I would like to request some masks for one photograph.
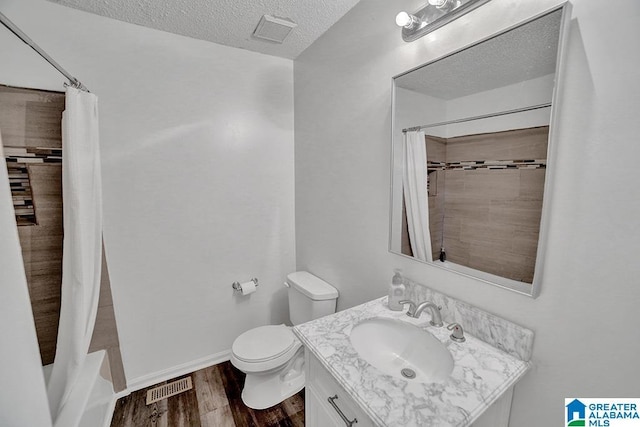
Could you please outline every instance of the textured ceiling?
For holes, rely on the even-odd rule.
[[[517,83],[555,73],[561,17],[560,10],[544,16],[484,42],[395,79],[399,87],[423,93],[441,99],[449,100]]]
[[[55,3],[111,18],[147,27],[230,46],[286,58],[294,59],[352,8],[360,0],[48,0]],[[282,45],[253,38],[252,34],[263,14],[289,18],[298,24]]]

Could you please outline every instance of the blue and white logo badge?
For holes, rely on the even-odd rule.
[[[570,427],[576,426],[611,427],[619,427],[640,426],[640,398],[565,398],[565,426]]]

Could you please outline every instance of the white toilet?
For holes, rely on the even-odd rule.
[[[246,374],[242,398],[244,404],[253,409],[264,409],[275,405],[300,391],[305,385],[304,364],[304,348],[289,326],[283,324],[257,327],[241,334],[232,345],[231,364]],[[290,273],[285,284],[288,288],[290,319],[294,326],[335,312],[338,295],[337,289],[315,276],[305,271]]]

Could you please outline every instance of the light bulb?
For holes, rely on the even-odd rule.
[[[428,0],[428,3],[433,6],[440,7],[441,7],[446,4],[448,0]]]
[[[396,24],[401,27],[407,28],[408,29],[412,29],[415,25],[420,23],[420,20],[415,16],[406,12],[402,11],[402,12],[398,13],[396,17]]]
[[[411,24],[412,20],[410,16],[407,12],[401,11],[403,12],[398,13],[396,17],[396,24],[401,27],[404,27]]]

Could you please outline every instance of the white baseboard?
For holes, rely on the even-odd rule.
[[[119,392],[115,393],[115,401],[130,394],[132,391],[127,388],[125,388],[125,389]],[[114,405],[115,407],[115,404]]]
[[[118,394],[118,398],[129,394],[133,392],[170,379],[196,371],[217,364],[230,360],[231,350],[230,349],[221,352],[163,370],[149,374],[127,381],[127,389]]]

